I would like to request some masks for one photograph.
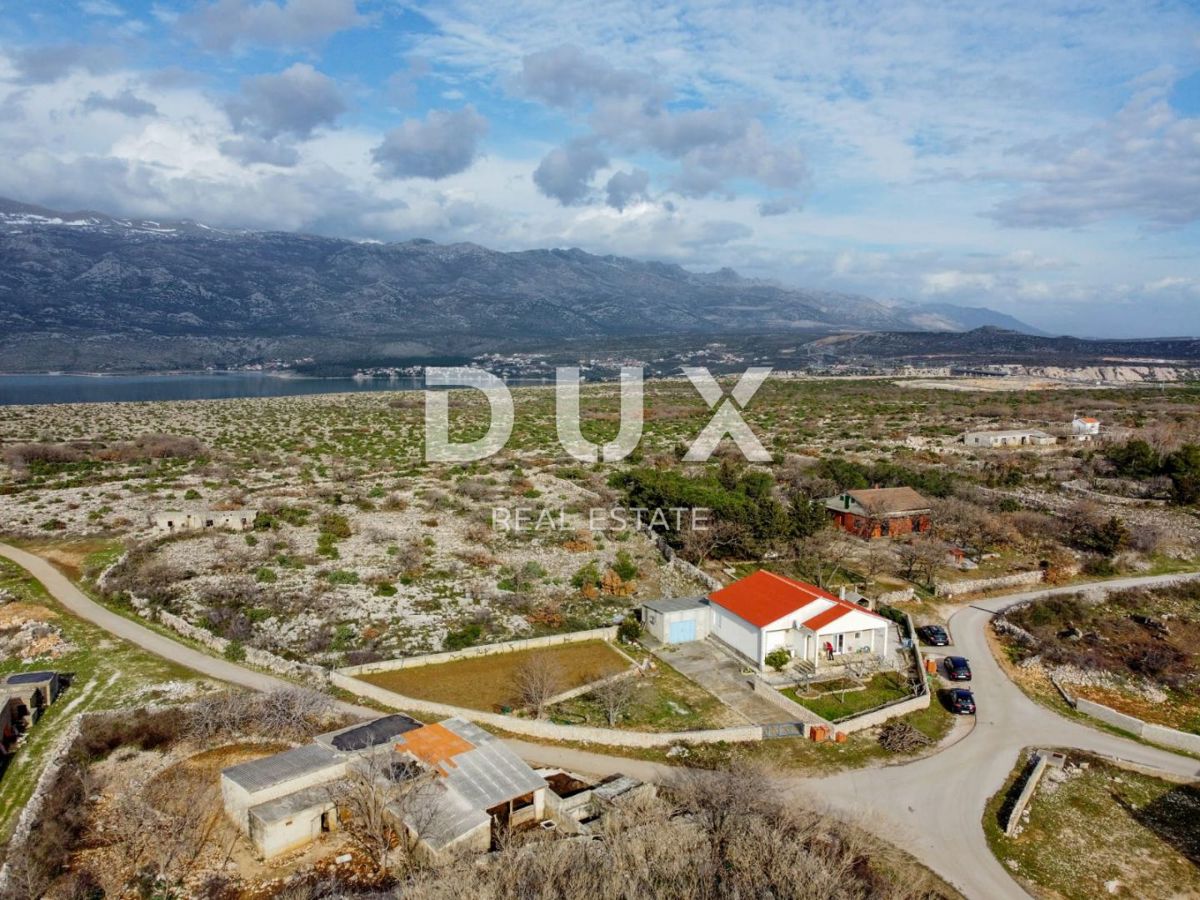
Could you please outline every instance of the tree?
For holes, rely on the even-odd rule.
[[[623,675],[606,679],[591,692],[605,714],[607,724],[611,727],[615,727],[634,699],[636,688],[633,678]]]
[[[533,654],[518,667],[513,677],[513,688],[522,705],[531,710],[537,718],[542,718],[546,707],[552,698],[563,691],[565,679],[563,669],[552,656],[543,652]]]
[[[946,564],[947,547],[944,542],[929,536],[919,536],[898,546],[897,551],[904,576],[910,580],[925,584],[932,587],[939,569]]]
[[[382,747],[358,758],[349,766],[346,777],[329,785],[326,794],[336,808],[340,826],[349,840],[373,862],[379,875],[387,873],[393,861],[404,871],[411,871],[417,864],[415,852],[422,834],[427,833],[438,812],[438,789],[430,774],[422,771],[415,763],[396,753],[389,747]]]
[[[1192,444],[1185,444],[1166,458],[1164,466],[1165,472],[1171,481],[1171,501],[1179,505],[1195,505],[1200,503],[1200,445]]]

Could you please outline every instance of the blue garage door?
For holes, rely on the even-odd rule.
[[[670,643],[682,643],[696,640],[696,624],[694,620],[685,620],[670,623],[668,639]]]

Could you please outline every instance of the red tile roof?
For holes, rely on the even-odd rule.
[[[755,626],[762,627],[818,599],[837,600],[834,596],[815,586],[796,581],[764,570],[760,570],[711,594],[710,600]]]
[[[762,628],[818,600],[832,601],[833,606],[804,622],[805,627],[814,630],[852,611],[857,611],[881,618],[871,611],[839,598],[816,586],[763,570],[759,570],[709,595],[711,601],[757,627]]]
[[[826,625],[837,620],[855,610],[862,608],[839,602],[838,604],[823,611],[803,622],[803,626],[811,631],[815,632]]]

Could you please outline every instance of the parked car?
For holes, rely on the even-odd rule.
[[[934,624],[922,626],[917,629],[919,636],[924,643],[931,646],[950,646],[950,639],[945,627]]]
[[[967,658],[956,656],[945,657],[944,664],[947,678],[953,681],[970,681],[972,676]]]
[[[976,712],[976,706],[973,694],[970,690],[960,688],[956,688],[950,691],[950,708],[953,713],[961,715],[974,715]]]

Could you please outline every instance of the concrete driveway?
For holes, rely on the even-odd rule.
[[[751,724],[785,723],[794,721],[794,717],[755,693],[750,684],[750,676],[741,673],[742,664],[710,641],[694,641],[687,643],[660,647],[654,650],[655,656],[707,690]]]

